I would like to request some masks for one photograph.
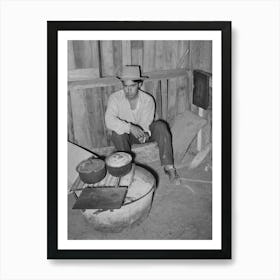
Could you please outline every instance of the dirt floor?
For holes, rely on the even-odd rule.
[[[86,220],[79,210],[71,210],[75,200],[73,194],[70,194],[68,200],[68,239],[129,239],[189,239],[193,240],[212,239],[212,170],[209,166],[209,161],[207,158],[197,169],[190,170],[186,167],[177,170],[182,178],[182,183],[180,186],[170,185],[167,177],[162,170],[158,163],[153,164],[153,169],[157,172],[159,180],[158,186],[155,192],[151,210],[147,218],[139,224],[135,224],[119,233],[105,233],[97,231]]]

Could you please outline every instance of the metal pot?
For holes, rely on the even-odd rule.
[[[129,154],[125,152],[116,152],[111,155],[107,157],[106,157],[105,161],[107,169],[110,174],[115,177],[120,177],[124,176],[129,173],[132,167],[132,156]]]
[[[80,177],[83,182],[89,184],[93,184],[98,182],[102,180],[106,175],[106,167],[104,161],[100,159],[96,158],[90,158],[78,163],[80,164],[76,167],[76,171],[78,172]]]

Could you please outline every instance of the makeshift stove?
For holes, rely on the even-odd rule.
[[[125,228],[135,223],[143,221],[148,215],[152,204],[152,200],[156,184],[154,176],[146,169],[135,164],[132,164],[131,170],[126,175],[118,177],[112,175],[107,171],[106,175],[101,181],[94,184],[88,184],[83,182],[79,175],[69,191],[76,197],[76,201],[72,209],[79,209],[88,222],[97,230],[105,232],[120,232]]]

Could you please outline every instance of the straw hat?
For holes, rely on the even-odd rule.
[[[138,80],[141,81],[148,78],[147,76],[142,76],[141,73],[141,69],[139,65],[127,65],[123,67],[121,73],[117,78],[123,81],[131,80],[138,81]]]

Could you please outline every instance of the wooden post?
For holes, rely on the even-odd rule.
[[[161,87],[162,103],[162,118],[167,121],[168,105],[168,80],[161,80]]]

